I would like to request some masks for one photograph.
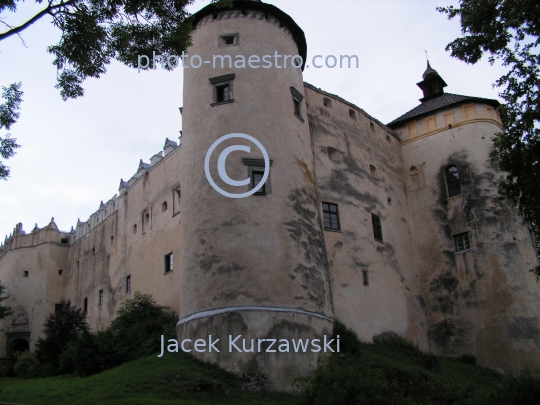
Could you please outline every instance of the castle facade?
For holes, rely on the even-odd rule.
[[[446,93],[444,79],[429,65],[418,85],[423,93],[421,104],[386,126],[346,100],[304,82],[301,69],[214,68],[203,64],[200,68],[184,70],[183,133],[178,143],[167,139],[162,151],[149,158],[128,181],[121,181],[118,194],[105,203],[87,220],[66,233],[59,230],[54,222],[26,233],[20,223],[0,248],[0,281],[8,287],[13,315],[0,322],[0,358],[33,349],[45,319],[63,297],[84,310],[94,330],[108,326],[120,305],[136,291],[152,295],[160,304],[170,306],[178,315],[178,339],[216,337],[311,339],[330,335],[336,318],[353,328],[364,342],[390,329],[427,351],[445,356],[475,355],[480,365],[504,371],[540,367],[540,286],[528,270],[539,263],[529,228],[523,225],[515,210],[497,194],[497,183],[503,176],[489,158],[494,134],[503,130],[495,100]],[[213,55],[229,56],[274,54],[306,56],[307,46],[303,32],[290,16],[272,5],[255,1],[235,1],[233,9],[204,8],[194,16],[193,44],[188,53],[211,61]],[[194,353],[235,372],[266,372],[276,388],[286,388],[292,377],[306,372],[320,353],[228,353]],[[227,193],[249,192],[269,172],[263,187],[247,198],[229,198],[215,191],[203,168],[208,150],[221,136],[237,133],[251,135],[266,148],[270,165],[253,145],[250,153],[230,152],[226,162],[229,179],[250,179],[239,188],[219,181],[217,153],[244,141],[224,140],[209,159],[209,173]]]

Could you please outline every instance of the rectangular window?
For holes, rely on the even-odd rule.
[[[235,77],[235,73],[233,73],[210,78],[209,80],[213,87],[213,102],[210,106],[215,106],[223,104],[230,103],[234,101],[233,96],[233,81]]]
[[[470,242],[468,232],[465,232],[465,233],[454,235],[455,253],[465,252],[470,250]]]
[[[217,97],[216,102],[218,103],[228,101],[230,100],[230,87],[227,83],[227,85],[223,85],[219,86],[216,87]]]
[[[86,313],[87,313],[88,307],[88,298],[84,298],[83,303],[83,312]]]
[[[325,230],[340,231],[339,217],[338,208],[337,204],[327,203],[322,202],[323,208],[324,226]]]
[[[369,273],[367,269],[362,269],[362,273],[363,283],[364,286],[369,286]]]
[[[103,290],[99,290],[98,302],[98,306],[102,306],[104,301],[104,290],[102,289]]]
[[[24,271],[23,273],[23,277],[28,277],[29,276],[29,272],[28,271]]]
[[[60,304],[55,304],[55,308],[54,312],[56,316],[57,315],[59,314],[62,307],[62,305]]]
[[[129,294],[131,291],[131,277],[129,274],[126,278],[125,294]]]
[[[304,96],[297,90],[293,87],[292,86],[290,87],[293,103],[293,110],[294,114],[300,121],[304,122],[304,120],[302,114],[302,102],[304,98]]]
[[[265,172],[257,171],[253,171],[252,174],[252,188],[254,188],[259,184],[263,177],[264,173]],[[254,194],[257,195],[265,195],[266,193],[266,184],[265,184]]]
[[[372,222],[373,228],[374,238],[376,241],[383,242],[383,238],[381,221],[379,216],[372,214]]]
[[[165,254],[164,259],[165,269],[164,274],[167,274],[173,271],[173,255],[174,254],[170,253],[166,255]]]

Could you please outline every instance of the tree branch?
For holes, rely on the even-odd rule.
[[[5,32],[0,34],[0,41],[9,37],[13,35],[18,34],[25,29],[43,17],[44,15],[49,14],[53,11],[72,4],[76,0],[71,0],[66,2],[62,2],[53,6],[50,5],[48,6],[33,17],[23,24],[17,27],[15,27]]]

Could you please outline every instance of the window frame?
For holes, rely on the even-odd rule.
[[[173,252],[171,252],[169,253],[164,255],[164,275],[166,275],[172,273],[174,268],[173,265],[173,258],[174,260]]]
[[[209,78],[210,83],[213,87],[213,101],[211,104],[212,107],[216,106],[230,103],[234,102],[233,89],[233,82],[236,76],[235,72],[229,74],[223,75],[211,78]],[[229,98],[226,100],[218,101],[218,88],[228,87],[229,91]]]
[[[382,224],[381,217],[378,215],[371,213],[372,221],[372,225],[374,240],[381,243],[384,243],[384,241],[382,229]]]
[[[237,31],[236,33],[232,33],[224,34],[218,36],[218,47],[224,47],[239,46],[240,43],[239,38],[239,34]],[[231,44],[227,44],[225,38],[227,38],[228,37],[233,37],[233,43]]]
[[[292,97],[293,107],[293,113],[303,124],[305,121],[303,117],[303,112],[302,103],[304,99],[304,97],[297,89],[292,86],[291,85],[290,89]]]
[[[259,183],[255,183],[255,177],[256,175],[260,175],[261,177],[259,181],[260,183],[260,181],[264,175],[264,171],[254,170],[251,173],[251,189],[255,188]],[[260,191],[255,192],[254,195],[265,195],[267,194],[266,189],[266,181],[265,184],[258,190]]]
[[[454,249],[454,254],[459,254],[467,252],[471,250],[471,239],[468,231],[459,234],[453,235]],[[460,251],[459,247],[461,241],[462,249]],[[464,237],[466,237],[466,244],[464,243],[465,239]],[[459,238],[462,238],[460,242]]]
[[[446,167],[445,172],[445,181],[447,189],[447,195],[449,199],[456,197],[461,196],[461,183],[459,175],[459,169],[456,165],[452,164]],[[453,167],[456,171],[450,171]]]
[[[126,284],[125,285],[125,295],[130,294],[131,292],[131,275],[127,275],[125,279]]]
[[[326,202],[322,202],[323,218],[323,226],[325,231],[341,232],[341,229],[339,215],[339,209],[338,204]],[[337,228],[331,227],[327,227],[326,224],[326,215],[330,216],[329,217],[329,222],[330,226],[332,225],[332,221],[331,216],[335,214],[337,224]],[[331,210],[331,206],[335,207],[335,212]],[[327,205],[329,209],[325,209],[325,205]]]

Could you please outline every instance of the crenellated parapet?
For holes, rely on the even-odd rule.
[[[34,229],[29,234],[24,231],[22,223],[18,223],[11,234],[5,237],[3,244],[0,244],[0,258],[4,256],[8,251],[16,249],[32,247],[47,243],[52,243],[64,245],[68,245],[70,240],[70,233],[61,231],[58,228],[53,217],[47,226],[40,228],[36,222]]]

